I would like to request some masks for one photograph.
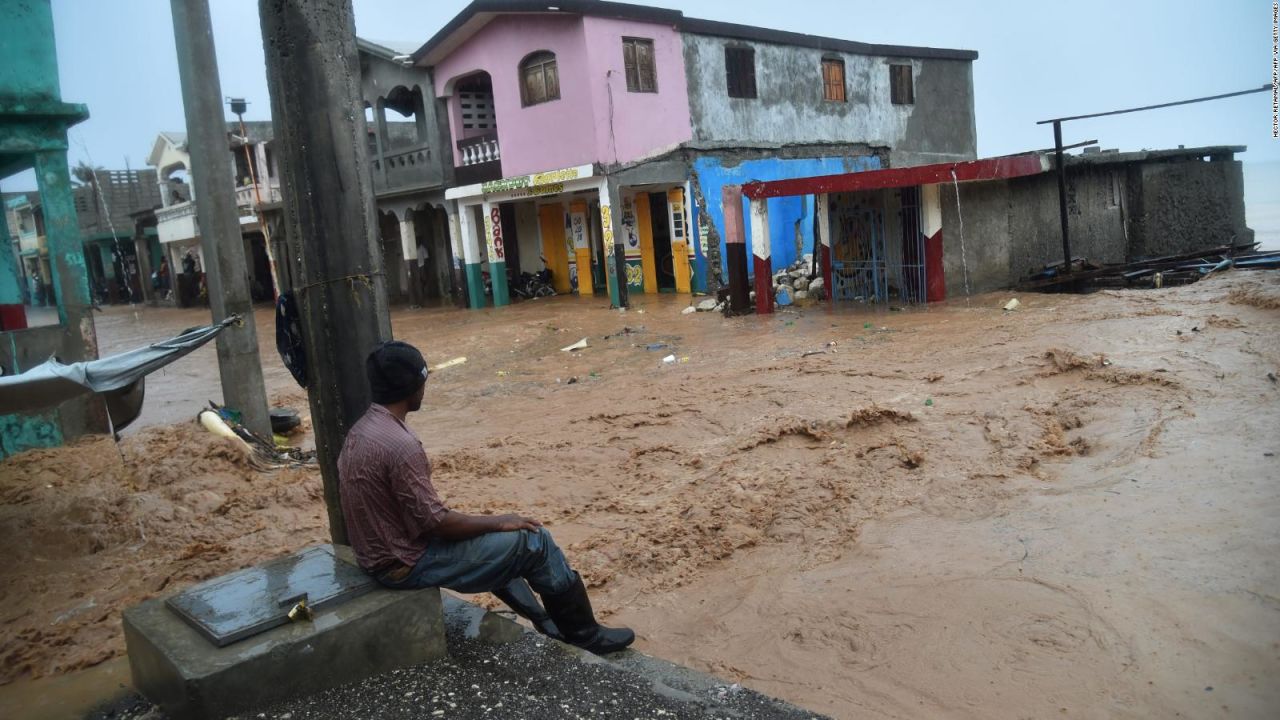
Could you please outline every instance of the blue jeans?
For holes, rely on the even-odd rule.
[[[544,527],[535,532],[526,530],[485,534],[466,540],[448,540],[433,538],[409,575],[399,581],[379,580],[385,586],[395,589],[441,587],[465,593],[485,592],[504,587],[516,578],[524,578],[539,595],[563,593],[575,582],[576,576],[549,532]]]

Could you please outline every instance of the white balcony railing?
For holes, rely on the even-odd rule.
[[[177,219],[195,215],[196,209],[194,201],[188,201],[179,203],[156,209],[155,213],[158,223]]]
[[[462,166],[476,165],[501,160],[499,144],[496,131],[458,141],[457,145],[460,153]]]

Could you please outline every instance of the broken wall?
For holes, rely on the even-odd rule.
[[[1125,224],[1132,211],[1125,195],[1130,182],[1125,164],[1068,167],[1067,180],[1067,198],[1071,253],[1073,257],[1085,257],[1095,262],[1124,263],[1127,256],[1130,231]],[[1009,284],[1020,282],[1047,264],[1063,260],[1057,175],[1050,172],[1010,180],[1010,229]]]
[[[1194,159],[1143,164],[1137,168],[1141,183],[1135,215],[1138,226],[1130,252],[1131,258],[1179,254],[1221,245],[1253,242],[1253,231],[1246,227],[1242,167],[1239,161]]]

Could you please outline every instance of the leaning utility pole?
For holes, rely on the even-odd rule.
[[[197,217],[204,256],[209,302],[215,324],[236,313],[243,321],[226,329],[217,337],[217,351],[224,404],[240,413],[243,426],[267,439],[272,437],[238,212],[234,194],[232,163],[222,105],[222,98],[207,0],[170,0],[191,159]]]
[[[367,152],[365,117],[361,110],[360,73],[351,0],[259,0],[259,5],[275,136],[278,145],[286,240],[307,358],[307,387],[333,542],[346,544],[336,462],[347,432],[370,405],[364,360],[377,343],[391,338],[390,325]]]

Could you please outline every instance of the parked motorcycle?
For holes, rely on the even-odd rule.
[[[556,293],[551,283],[551,271],[545,269],[537,273],[522,272],[517,278],[512,270],[507,269],[509,292],[523,299],[552,296]],[[492,279],[489,271],[482,271],[482,277],[485,296],[492,297]]]

